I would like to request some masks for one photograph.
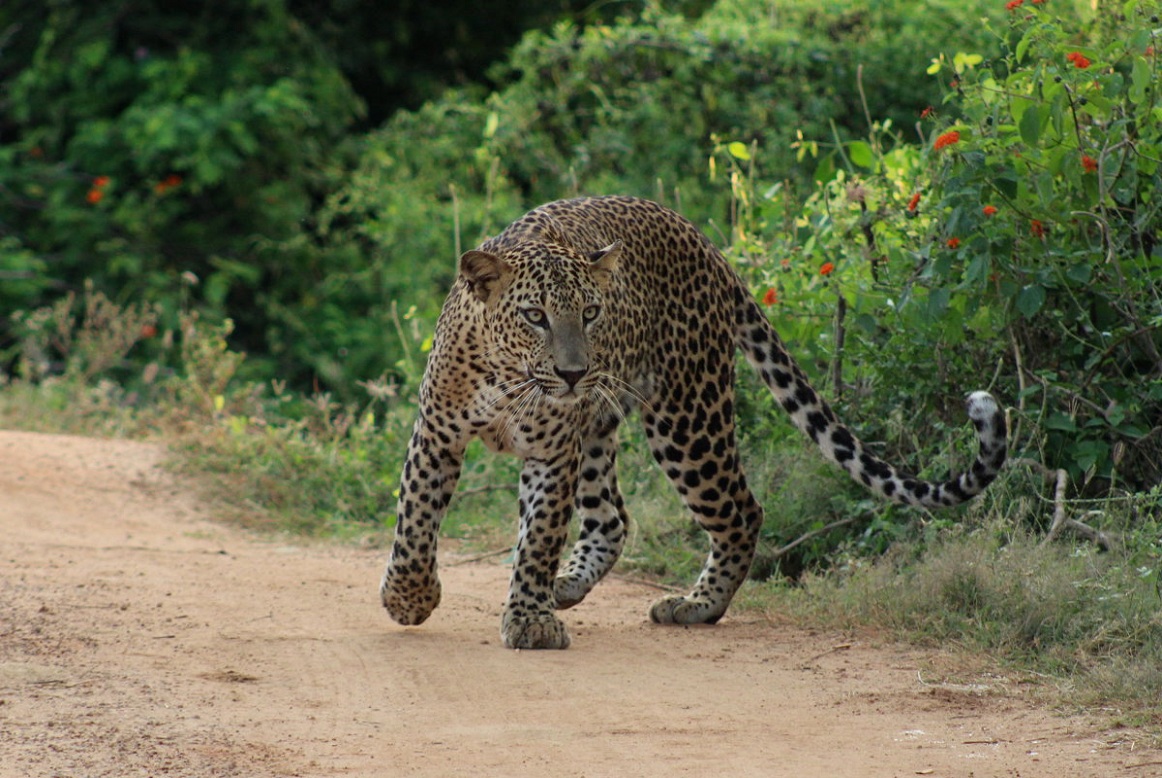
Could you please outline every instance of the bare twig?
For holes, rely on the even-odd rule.
[[[857,517],[849,517],[832,522],[821,528],[808,532],[791,542],[775,551],[771,556],[774,559],[779,559],[799,545],[813,538],[826,533],[834,529],[854,523]]]
[[[1055,481],[1053,521],[1041,544],[1043,546],[1059,538],[1065,530],[1070,530],[1107,551],[1113,549],[1117,543],[1115,538],[1079,520],[1067,517],[1065,505],[1068,482],[1068,473],[1063,469],[1054,470],[1033,459],[1027,458],[1018,458],[1008,461],[1007,466],[1024,466],[1036,471],[1045,479]]]
[[[1008,327],[1016,369],[1016,373],[1018,381],[1018,418],[1016,430],[1010,427],[1014,431],[1010,437],[1011,444],[1015,445],[1020,439],[1020,426],[1022,422],[1026,401],[1026,384],[1023,361],[1020,345],[1013,327]]]
[[[845,328],[844,324],[847,306],[845,298],[842,294],[838,294],[835,321],[835,352],[832,364],[832,391],[836,402],[840,401],[843,391],[842,371],[843,367],[843,353],[845,337]]]
[[[1068,473],[1063,469],[1057,469],[1054,475],[1056,482],[1054,497],[1054,510],[1053,519],[1050,528],[1042,542],[1043,545],[1057,539],[1067,521],[1065,509],[1065,495],[1068,484]]]
[[[685,591],[684,588],[673,586],[642,578],[623,574],[616,573],[608,576],[623,582],[652,588],[672,593],[679,593]]]
[[[445,566],[452,567],[459,566],[481,561],[513,551],[513,546],[507,546],[502,548],[487,552],[467,558],[458,560]]]

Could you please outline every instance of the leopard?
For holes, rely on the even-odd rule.
[[[981,493],[996,477],[1007,457],[1007,426],[1002,406],[985,390],[967,394],[967,414],[975,429],[977,453],[970,467],[941,481],[922,480],[882,460],[842,422],[789,352],[737,271],[704,233],[676,211],[646,199],[613,195],[560,200],[537,207],[459,258],[456,276],[439,315],[418,395],[418,408],[400,479],[394,538],[380,584],[381,604],[400,625],[421,625],[441,602],[442,590],[437,567],[438,531],[453,496],[469,442],[479,438],[488,449],[522,459],[517,488],[519,519],[508,590],[501,612],[500,638],[510,649],[565,649],[572,639],[558,612],[576,606],[611,571],[626,545],[629,519],[616,474],[619,426],[633,413],[639,418],[650,452],[709,541],[709,553],[691,591],[654,601],[647,614],[654,624],[716,624],[749,574],[765,513],[747,483],[739,455],[735,395],[736,353],[741,352],[797,428],[812,440],[824,456],[877,496],[894,503],[936,509],[960,504]],[[575,519],[574,541],[567,561],[561,560]]]

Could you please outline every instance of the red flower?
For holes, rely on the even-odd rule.
[[[773,288],[769,288],[764,295],[762,299],[762,303],[769,306],[778,303],[777,289]]]
[[[824,263],[820,268],[820,274],[826,276],[832,273],[835,269],[833,263],[829,261]]]
[[[102,189],[108,185],[110,181],[110,177],[102,175],[94,178],[92,185],[95,189]]]
[[[954,130],[943,133],[934,141],[934,150],[939,150],[948,146],[956,144],[960,141],[960,135],[958,131]]]
[[[1004,5],[1007,11],[1013,11],[1023,4],[1023,0],[1011,0]]]
[[[921,198],[921,192],[915,192],[909,201],[907,208],[908,212],[915,212],[916,209]]]
[[[104,195],[100,188],[94,187],[89,190],[86,196],[87,202],[94,205],[100,202]]]
[[[1084,172],[1089,173],[1097,171],[1098,167],[1098,161],[1088,155],[1082,155],[1081,162]]]
[[[959,238],[955,237],[950,237],[946,242],[947,247],[950,249],[956,249],[960,244]]]
[[[157,333],[157,326],[150,324],[146,324],[141,327],[140,334],[141,337],[146,339],[154,337]]]
[[[176,174],[170,174],[164,179],[156,184],[154,187],[155,192],[159,195],[163,194],[170,189],[179,186],[183,180],[181,176]]]
[[[1074,64],[1075,68],[1082,69],[1088,68],[1091,64],[1091,61],[1079,52],[1075,51],[1066,55],[1066,59]]]
[[[925,119],[934,114],[934,107],[928,106],[921,111],[919,118],[921,119]]]
[[[985,216],[992,216],[996,214],[998,210],[996,207],[990,204],[983,207],[982,211]]]
[[[1030,230],[1033,236],[1039,238],[1045,238],[1046,230],[1042,222],[1035,219],[1030,221]]]

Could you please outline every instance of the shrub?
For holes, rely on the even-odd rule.
[[[829,369],[833,391],[863,410],[856,415],[883,420],[871,436],[887,440],[906,459],[923,447],[910,418],[961,419],[953,389],[994,384],[1019,409],[1016,444],[1092,486],[1142,488],[1160,479],[1158,433],[1162,416],[1162,251],[1156,243],[1161,223],[1157,198],[1160,134],[1152,4],[1128,3],[1123,13],[1089,25],[1042,3],[1016,7],[996,36],[1003,55],[994,59],[972,52],[936,59],[929,69],[950,82],[944,102],[923,119],[924,144],[916,146],[883,143],[892,126],[878,122],[867,139],[826,146],[800,143],[802,154],[818,153],[825,180],[801,208],[781,188],[764,184],[753,175],[752,150],[740,143],[724,144],[718,157],[731,167],[736,199],[734,252],[759,287],[772,289],[781,330]]]

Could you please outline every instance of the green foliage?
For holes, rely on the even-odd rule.
[[[2,117],[5,142],[0,148],[0,239],[5,247],[2,269],[20,282],[0,291],[0,302],[14,307],[37,305],[49,289],[79,289],[84,279],[118,300],[148,299],[160,307],[163,327],[174,330],[192,292],[204,314],[217,319],[233,313],[240,326],[236,340],[264,352],[266,303],[289,297],[311,279],[308,265],[289,275],[286,269],[309,257],[280,245],[296,235],[335,172],[336,148],[361,105],[311,33],[279,1],[237,0],[208,17],[195,7],[117,2],[94,8],[71,2],[0,12],[0,24],[15,38],[10,47],[26,56],[22,70],[5,76]]]
[[[798,167],[793,145],[799,133],[844,138],[864,129],[864,101],[852,87],[859,64],[868,108],[907,120],[939,97],[939,87],[922,71],[951,29],[965,30],[982,48],[990,44],[957,3],[929,2],[930,13],[916,15],[914,4],[847,1],[820,9],[813,3],[792,3],[773,17],[765,2],[720,2],[696,20],[648,6],[642,17],[580,27],[564,21],[548,31],[528,34],[493,78],[508,85],[489,95],[474,89],[454,90],[412,112],[403,112],[365,139],[355,171],[322,208],[313,242],[321,243],[320,277],[296,304],[278,313],[285,329],[272,335],[272,348],[294,355],[346,398],[356,377],[392,372],[403,355],[395,334],[393,302],[429,328],[454,270],[456,256],[534,204],[576,193],[631,193],[669,200],[694,220],[705,222],[727,212],[730,194],[721,175],[706,176],[706,161],[715,148],[714,136],[758,138],[764,166],[801,183],[809,180],[816,161]]]
[[[957,104],[962,118],[940,137],[959,137],[946,147],[926,202],[942,239],[960,241],[945,262],[932,266],[938,281],[1001,310],[1012,342],[1022,407],[1034,406],[1028,417],[1044,434],[1045,455],[1080,478],[1125,479],[1134,488],[1160,480],[1158,446],[1147,438],[1162,419],[1162,250],[1158,244],[1162,207],[1157,198],[1162,142],[1162,104],[1157,87],[1158,4],[1129,2],[1106,16],[1087,35],[1059,21],[1051,5],[1034,6],[1027,14],[1013,14],[1004,58],[960,73],[958,91],[948,97]]]
[[[723,143],[716,157],[728,169],[735,196],[732,251],[777,312],[780,332],[827,374],[856,417],[877,420],[864,433],[887,442],[892,458],[915,462],[928,443],[917,436],[914,418],[937,419],[936,433],[960,415],[952,388],[968,389],[993,383],[1019,407],[1016,447],[1034,449],[1052,467],[1065,467],[1079,481],[1139,488],[1159,480],[1156,430],[1161,420],[1162,254],[1156,239],[1162,223],[1157,202],[1159,127],[1151,10],[1131,2],[1122,16],[1092,28],[1084,44],[1076,22],[1045,4],[1011,17],[1008,28],[997,34],[1005,54],[993,60],[962,52],[933,62],[929,70],[955,80],[941,108],[924,119],[925,142],[919,147],[885,142],[892,129],[887,122],[873,124],[867,140],[838,143],[829,150],[805,141],[798,146],[803,155],[820,154],[821,185],[801,206],[785,188],[762,182],[753,163],[762,148]],[[765,257],[781,258],[773,268]]]

